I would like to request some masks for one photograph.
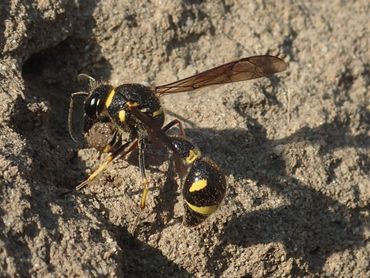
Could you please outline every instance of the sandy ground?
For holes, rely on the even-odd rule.
[[[370,245],[369,203],[370,193],[370,102],[370,28],[369,23],[370,5],[368,1],[277,1],[130,1],[40,1],[11,0],[0,5],[0,128],[0,277],[116,276],[128,277],[369,277]],[[148,153],[148,172],[152,185],[146,210],[141,213],[138,205],[141,192],[136,156],[113,164],[87,188],[77,194],[62,198],[57,195],[77,185],[105,158],[96,149],[72,142],[67,131],[67,114],[70,94],[85,87],[75,79],[81,71],[113,84],[148,81],[153,84],[164,84],[238,58],[267,53],[278,55],[290,64],[287,71],[269,78],[206,89],[197,93],[186,93],[162,97],[168,120],[178,118],[184,122],[187,134],[205,154],[217,162],[225,172],[228,185],[227,195],[219,211],[203,224],[194,228],[186,228],[181,223],[183,212],[180,181],[169,168],[166,159],[153,148]]]

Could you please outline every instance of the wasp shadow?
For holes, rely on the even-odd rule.
[[[279,242],[283,244],[288,257],[305,260],[311,272],[320,273],[327,259],[331,254],[345,250],[359,248],[365,244],[362,235],[366,221],[362,215],[362,211],[369,208],[350,208],[345,205],[313,188],[288,173],[286,162],[276,151],[276,147],[300,143],[313,146],[318,146],[318,155],[323,157],[340,148],[353,147],[365,150],[370,147],[370,140],[366,132],[356,135],[351,135],[349,123],[338,118],[314,128],[304,127],[283,139],[271,140],[267,138],[265,129],[254,119],[248,117],[245,129],[230,129],[220,130],[192,128],[186,129],[186,133],[201,150],[205,154],[217,162],[227,175],[232,175],[237,178],[256,180],[258,186],[265,186],[287,199],[287,205],[277,208],[256,211],[233,218],[228,222],[220,236],[220,243],[216,248],[207,264],[209,272],[220,276],[227,267],[227,255],[224,251],[229,244],[246,247],[261,243]],[[176,201],[176,182],[170,174],[161,193],[161,201],[164,205],[157,208],[157,219],[151,228],[149,234],[163,230],[167,225],[159,215],[165,211],[171,214]],[[328,184],[335,179],[335,168],[339,166],[340,161],[326,166],[327,176],[323,182]],[[365,174],[369,171],[369,159],[365,153],[359,156],[361,160],[359,164]],[[358,111],[366,124],[370,116],[366,109],[360,107]],[[252,201],[256,207],[264,201],[254,197]],[[299,275],[303,275],[305,271],[297,267],[292,271]],[[236,194],[233,188],[229,188],[227,195],[232,196]]]
[[[194,277],[187,270],[171,261],[164,256],[161,251],[148,245],[144,240],[140,240],[124,229],[120,226],[111,225],[110,230],[114,232],[119,245],[122,250],[128,250],[123,254],[124,265],[123,274],[128,277]]]
[[[287,166],[284,160],[275,150],[275,146],[284,145],[300,142],[311,145],[318,145],[320,150],[318,155],[323,156],[339,148],[352,147],[365,150],[370,147],[369,137],[365,132],[356,136],[350,135],[350,129],[349,124],[338,119],[314,128],[305,127],[284,138],[276,140],[271,140],[266,137],[266,130],[255,120],[249,117],[246,130],[229,129],[218,131],[210,129],[192,129],[186,131],[190,138],[198,138],[196,144],[225,170],[226,174],[231,174],[238,178],[256,180],[258,186],[266,186],[286,199],[288,204],[282,207],[249,212],[231,219],[226,225],[219,238],[220,243],[215,249],[207,264],[208,271],[219,276],[227,269],[228,255],[224,251],[228,245],[237,245],[244,248],[255,244],[277,242],[282,243],[289,257],[303,259],[307,264],[310,271],[317,273],[321,271],[326,260],[331,254],[345,250],[358,248],[364,245],[363,233],[366,222],[361,212],[368,208],[350,208],[334,199],[312,188],[300,180],[287,174]],[[365,154],[360,157],[364,173],[369,172],[369,159]],[[334,179],[334,172],[330,165],[327,170],[327,183]],[[369,117],[369,112],[364,108],[360,109],[360,113],[367,124]],[[251,201],[256,207],[264,201],[256,198]],[[297,275],[304,274],[303,270],[297,268],[293,270]],[[229,188],[228,195],[236,194],[233,188]],[[217,154],[210,149],[218,150]],[[332,167],[338,167],[337,163]],[[355,191],[359,189],[355,186]]]

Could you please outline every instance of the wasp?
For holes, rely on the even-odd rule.
[[[116,87],[109,84],[99,84],[91,77],[85,74],[79,75],[90,80],[90,92],[74,92],[71,97],[68,119],[69,132],[72,139],[76,141],[72,131],[72,116],[74,97],[79,96],[85,96],[84,105],[84,113],[85,123],[110,122],[115,128],[111,139],[102,151],[109,154],[104,161],[88,178],[73,189],[63,194],[63,195],[83,188],[106,168],[113,161],[125,156],[134,150],[138,148],[138,162],[143,190],[139,207],[144,208],[148,194],[149,182],[146,176],[145,167],[145,149],[148,142],[154,138],[169,149],[175,158],[186,168],[187,172],[182,189],[184,201],[185,212],[183,224],[189,226],[195,226],[201,223],[219,207],[225,195],[226,189],[226,178],[215,162],[208,158],[203,156],[200,151],[186,136],[181,122],[176,119],[165,125],[165,116],[160,101],[162,95],[191,91],[204,87],[265,77],[285,70],[288,66],[283,60],[277,57],[268,55],[259,55],[245,58],[219,66],[169,84],[153,87],[140,84],[123,84]],[[179,135],[169,135],[167,131],[178,125]],[[125,132],[129,137],[123,143],[122,136]]]

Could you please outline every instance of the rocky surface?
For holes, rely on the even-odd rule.
[[[370,93],[369,1],[298,2],[242,1],[66,1],[59,0],[35,1],[13,0],[0,6],[0,129],[0,274],[5,277],[50,276],[187,277],[369,277],[370,248],[369,244],[370,154]],[[169,120],[177,117],[184,122],[187,134],[205,154],[217,162],[225,172],[228,184],[227,196],[220,210],[203,224],[195,228],[186,228],[181,224],[182,214],[181,181],[172,174],[164,157],[153,149],[148,151],[149,173],[152,184],[147,207],[142,213],[138,206],[141,190],[135,153],[129,160],[119,160],[80,193],[62,198],[60,193],[75,186],[105,158],[96,149],[73,143],[66,128],[70,93],[84,89],[75,76],[84,71],[97,79],[115,84],[146,81],[156,85],[170,82],[235,59],[266,53],[280,55],[289,65],[288,71],[269,78],[204,89],[200,92],[164,96],[162,101]]]

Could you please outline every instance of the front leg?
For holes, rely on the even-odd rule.
[[[114,150],[107,156],[105,160],[88,178],[73,189],[61,194],[60,196],[63,196],[73,192],[81,190],[89,184],[89,182],[96,178],[99,174],[105,170],[111,162],[121,157],[126,155],[136,149],[138,145],[138,143],[136,139],[132,144],[133,139],[131,139],[124,144],[120,144],[120,146],[115,146]]]

